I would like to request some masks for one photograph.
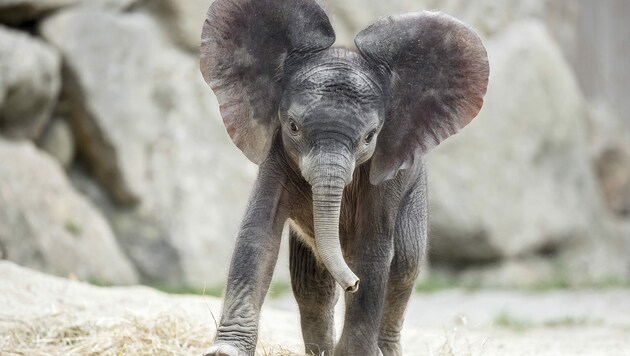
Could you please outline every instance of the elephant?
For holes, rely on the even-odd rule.
[[[447,14],[424,11],[380,18],[355,36],[356,49],[334,48],[335,34],[326,13],[316,0],[215,0],[210,7],[201,33],[200,66],[203,77],[217,97],[223,122],[233,142],[260,169],[237,237],[230,265],[221,316],[214,342],[204,355],[255,355],[258,333],[259,314],[276,265],[283,230],[288,224],[291,286],[298,305],[306,355],[401,355],[401,332],[405,310],[416,281],[427,245],[427,182],[424,156],[434,147],[472,121],[480,111],[488,85],[489,67],[486,50],[479,36],[471,28]],[[334,306],[342,292],[345,299],[345,319],[339,340],[335,343]]]

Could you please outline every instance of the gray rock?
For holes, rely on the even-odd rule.
[[[123,11],[128,9],[142,0],[0,0],[0,23],[12,25],[21,25],[33,21],[37,21],[50,14],[58,10],[72,6],[82,6],[100,9]]]
[[[587,99],[592,102],[608,105],[612,109],[617,111],[616,115],[608,118],[620,118],[619,124],[626,133],[630,133],[630,102],[627,97],[630,90],[630,68],[627,64],[630,57],[630,27],[627,20],[630,15],[630,3],[621,0],[613,1],[596,2],[585,0],[573,1],[576,11],[572,29],[571,36],[561,43],[570,62],[577,73],[578,80]]]
[[[128,9],[132,6],[143,0],[90,0],[82,3],[81,5],[87,7],[99,8],[104,9],[110,10],[123,11]]]
[[[201,30],[206,17],[207,11],[213,0],[188,0],[184,1],[178,0],[153,0],[143,2],[140,6],[145,8],[151,13],[159,19],[160,24],[166,31],[174,43],[184,49],[198,54],[200,42]]]
[[[456,17],[472,27],[484,37],[502,33],[512,22],[527,18],[546,18],[553,2],[545,0],[534,0],[530,1],[508,0],[503,1],[485,0],[472,1],[464,0],[393,0],[389,1],[371,0],[322,0],[327,12],[330,16],[337,35],[337,45],[353,48],[355,35],[374,21],[378,17],[426,10],[441,11]]]
[[[630,255],[630,218],[625,218],[620,221],[619,228],[621,234],[624,241],[624,244],[622,248],[623,253],[627,256]],[[630,265],[629,263],[628,269],[630,269]]]
[[[75,4],[83,0],[0,0],[0,23],[17,24],[37,19],[51,11],[67,6]]]
[[[50,116],[60,88],[60,59],[58,54],[45,43],[26,34],[0,25],[0,133],[6,137],[17,139],[34,139],[38,137]]]
[[[630,217],[630,149],[625,145],[621,143],[619,145],[611,147],[603,152],[596,162],[597,165],[598,175],[606,201],[610,210],[619,215],[623,216]]]
[[[626,19],[630,13],[630,6],[623,6],[621,2],[608,2],[596,3],[587,0],[571,1],[551,1],[556,11],[549,16],[552,20],[547,22],[576,73],[578,81],[589,103],[589,137],[594,163],[603,193],[609,208],[617,215],[630,216],[630,103],[627,99],[627,94],[630,90],[630,71],[626,64],[630,51],[630,46],[625,40],[630,34]]]
[[[626,127],[624,120],[606,105],[601,103],[589,105],[589,136],[590,146],[601,189],[609,209],[620,217],[630,217],[630,131]]]
[[[157,39],[144,31],[152,31],[148,17],[139,14],[119,16],[115,13],[94,8],[78,8],[55,15],[44,21],[40,29],[44,37],[64,55],[67,69],[64,79],[64,90],[71,110],[69,117],[76,138],[79,151],[86,157],[97,180],[118,204],[127,205],[135,204],[144,193],[144,177],[146,170],[147,144],[158,138],[160,128],[150,123],[162,117],[153,102],[153,85],[163,77],[152,78],[156,60],[149,57],[151,52],[158,48]],[[159,51],[152,54],[163,55]]]
[[[573,74],[543,25],[537,21],[522,21],[510,27],[505,34],[487,42],[491,73],[486,103],[479,116],[460,134],[450,138],[429,154],[429,184],[430,190],[432,259],[452,265],[496,261],[530,255],[539,255],[561,258],[568,265],[580,264],[573,272],[581,277],[602,276],[609,273],[627,273],[617,249],[620,240],[613,230],[610,217],[604,207],[590,163],[586,134],[586,123],[584,102]]]
[[[544,18],[547,12],[550,1],[546,0],[533,0],[529,1],[511,0],[500,1],[488,0],[480,0],[472,2],[465,0],[429,0],[427,3],[428,8],[438,8],[443,11],[453,15],[459,18],[466,23],[473,27],[483,36],[490,37],[494,35],[501,35],[512,24],[518,21],[529,18]]]
[[[114,204],[102,204],[118,237],[147,282],[160,280],[174,284],[219,284],[224,280],[231,253],[232,242],[237,232],[256,169],[230,141],[220,117],[216,100],[200,75],[197,57],[189,55],[173,47],[167,38],[161,38],[158,26],[144,13],[136,13],[115,15],[86,9],[76,9],[50,17],[42,25],[42,34],[68,58],[67,92],[72,112],[71,121],[80,152],[91,167],[91,173],[108,194],[96,200],[113,200]]]
[[[426,4],[427,0],[393,0],[389,1],[369,0],[346,0],[342,1],[332,0],[321,1],[335,29],[336,39],[335,45],[351,48],[355,48],[354,43],[354,38],[357,33],[382,16],[429,9]]]
[[[75,154],[75,145],[70,126],[64,119],[56,118],[51,121],[44,133],[39,143],[39,146],[57,160],[64,168],[68,168],[72,162]]]
[[[128,284],[138,282],[135,270],[120,248],[106,221],[90,202],[74,190],[60,166],[28,142],[12,143],[0,139],[0,221],[0,258],[43,271],[63,276],[74,275],[82,279],[107,283]]]
[[[551,286],[554,287],[560,287],[569,283],[567,278],[553,265],[557,263],[550,259],[543,256],[528,256],[524,258],[517,258],[479,266],[462,271],[458,276],[463,286],[477,286],[507,288],[525,288]]]
[[[112,203],[100,186],[93,181],[85,170],[80,164],[75,164],[70,171],[70,178],[75,187],[89,197],[106,216],[114,230],[123,249],[137,265],[139,272],[144,283],[154,284],[153,283],[176,286],[183,284],[183,272],[179,253],[168,239],[156,218],[149,213],[144,213],[139,209],[118,207]]]

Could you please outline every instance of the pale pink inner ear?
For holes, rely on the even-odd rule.
[[[431,149],[469,123],[479,113],[487,88],[489,69],[486,51],[478,35],[470,28],[449,15],[427,11],[382,18],[358,34],[355,40],[358,49],[365,58],[391,69],[392,77],[397,82],[391,85],[388,111],[371,164],[370,180],[375,185],[395,176],[398,170],[408,168]]]
[[[283,66],[287,53],[293,52],[300,56],[326,49],[334,43],[335,35],[328,18],[319,4],[314,0],[287,1],[267,0],[216,0],[209,8],[202,32],[200,52],[200,66],[204,78],[217,96],[225,125],[233,141],[252,162],[259,164],[267,157],[277,125],[277,110],[283,91]]]

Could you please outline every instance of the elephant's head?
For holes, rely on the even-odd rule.
[[[276,130],[280,131],[287,156],[299,167],[304,177],[312,186],[316,246],[323,263],[340,285],[350,292],[358,288],[358,279],[343,260],[339,240],[339,217],[343,189],[352,179],[354,168],[363,163],[370,164],[370,182],[375,185],[396,176],[398,171],[412,166],[415,160],[472,120],[480,110],[486,90],[489,71],[486,52],[478,36],[467,26],[446,14],[423,12],[382,18],[358,34],[354,40],[359,52],[329,48],[335,40],[334,32],[325,13],[315,0],[216,0],[210,8],[203,28],[201,48],[201,71],[218,98],[223,119],[230,137],[250,160],[258,164],[267,158]]]

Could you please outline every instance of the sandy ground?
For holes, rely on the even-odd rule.
[[[194,355],[210,344],[215,328],[214,317],[220,316],[220,300],[212,297],[168,295],[145,287],[117,287],[101,288],[70,280],[48,276],[22,268],[8,262],[0,262],[0,355]],[[448,291],[415,295],[409,308],[403,335],[404,355],[630,355],[630,290],[619,289],[599,291],[559,291],[540,293],[505,291]],[[260,334],[259,355],[300,354],[302,347],[297,309],[290,295],[275,299],[268,299],[263,309]]]
[[[403,331],[403,345],[405,355],[623,355],[630,355],[630,290],[617,289],[601,291],[574,291],[528,292],[494,290],[469,292],[458,290],[445,291],[428,294],[415,294],[410,303]],[[267,303],[272,308],[289,311],[297,316],[297,307],[291,297],[287,296]],[[338,315],[342,314],[344,306],[338,305]]]

